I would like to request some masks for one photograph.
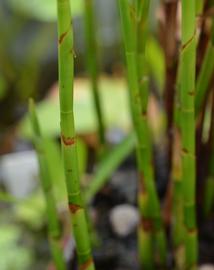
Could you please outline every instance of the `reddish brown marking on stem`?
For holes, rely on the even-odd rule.
[[[187,231],[187,233],[192,234],[197,234],[197,232],[198,232],[196,228],[188,228],[187,225],[185,227]]]
[[[197,229],[193,228],[192,229],[188,229],[188,233],[192,234],[196,234],[197,233]]]
[[[91,257],[90,259],[89,259],[84,263],[80,265],[80,270],[87,270],[92,263],[93,265],[93,261]]]
[[[151,220],[148,218],[142,218],[141,221],[141,225],[144,231],[146,232],[150,232],[154,229],[153,228],[152,220]]]
[[[190,96],[195,96],[195,91],[189,91],[188,94]]]
[[[144,181],[144,176],[142,171],[140,174],[139,188],[139,192],[143,194],[147,193],[146,192],[146,189]]]
[[[79,210],[81,209],[81,206],[75,204],[69,203],[68,207],[69,205],[69,210],[70,210],[72,214],[74,214]]]
[[[184,154],[188,154],[189,152],[186,148],[182,148],[182,153]]]
[[[59,45],[61,45],[64,39],[68,33],[68,31],[67,31],[63,33],[62,33],[59,38]]]
[[[194,32],[193,36],[184,44],[182,46],[182,50],[183,50],[192,42],[195,37],[196,32]]]
[[[142,114],[143,117],[146,117],[147,115],[147,111],[143,111]]]
[[[71,145],[75,144],[75,137],[70,138],[72,137],[66,137],[63,135],[61,135],[62,140],[63,144],[67,146],[71,146]]]

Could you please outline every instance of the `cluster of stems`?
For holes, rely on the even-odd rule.
[[[60,242],[62,234],[60,225],[58,217],[56,201],[54,197],[53,189],[52,184],[52,178],[51,180],[45,149],[45,141],[42,137],[38,120],[35,110],[33,100],[29,100],[29,105],[30,117],[33,133],[33,140],[37,153],[38,160],[40,172],[40,176],[41,184],[43,191],[46,203],[46,209],[48,224],[48,231],[49,239],[52,255],[56,269],[59,270],[66,270],[66,266],[64,258],[62,246]]]
[[[149,8],[149,1],[139,1],[135,4],[137,9],[134,16],[134,21],[131,20],[130,7],[128,0],[119,0],[120,13],[122,25],[123,38],[124,42],[127,67],[127,72],[133,124],[136,133],[137,141],[137,155],[138,171],[140,176],[139,185],[139,193],[138,198],[141,221],[139,231],[139,257],[141,266],[147,269],[153,269],[154,265],[154,247],[152,241],[152,236],[156,234],[159,251],[159,256],[163,265],[166,259],[166,249],[165,238],[162,224],[160,206],[156,190],[154,179],[154,175],[152,159],[152,148],[150,139],[151,137],[149,130],[147,115],[148,97],[148,82],[145,52],[145,41],[147,30],[147,20]]]
[[[65,175],[68,198],[68,204],[71,216],[73,232],[75,240],[78,259],[79,269],[90,270],[95,269],[93,259],[91,253],[91,249],[85,210],[80,188],[80,182],[78,168],[78,164],[76,143],[76,139],[73,110],[73,94],[74,62],[73,32],[70,5],[70,0],[57,0],[58,22],[58,42],[59,84],[60,106],[61,132],[61,140]]]
[[[173,20],[173,25],[168,36],[174,47],[173,53],[168,55],[166,50],[166,72],[166,91],[169,96],[166,103],[168,127],[168,137],[170,142],[169,171],[172,182],[171,202],[173,206],[172,221],[172,235],[175,252],[176,269],[185,269],[192,270],[197,268],[198,251],[196,213],[196,177],[195,138],[196,120],[205,101],[214,71],[214,26],[212,26],[212,34],[207,46],[203,62],[196,82],[196,48],[197,44],[196,31],[196,14],[201,13],[203,9],[203,1],[187,0],[181,0],[182,13],[181,28],[182,32],[181,39],[182,44],[180,54],[178,71],[176,62],[172,57],[176,55],[175,40],[170,35],[176,28],[176,18],[172,18],[177,12],[177,2],[167,2],[166,6],[171,6],[171,12],[168,16],[167,22]],[[166,238],[161,213],[161,209],[155,183],[152,142],[151,137],[148,116],[149,86],[149,75],[146,50],[149,29],[148,25],[151,0],[119,0],[119,5],[127,69],[127,75],[132,119],[134,130],[111,152],[107,155],[99,167],[91,184],[84,194],[88,205],[94,195],[106,182],[112,173],[135,146],[139,178],[138,201],[140,216],[140,221],[138,229],[138,247],[140,267],[144,269],[156,269],[156,258],[164,270],[167,266],[167,255]],[[94,270],[95,268],[92,255],[86,213],[80,188],[73,106],[74,53],[72,19],[69,0],[57,0],[58,22],[58,55],[61,132],[61,139],[68,203],[76,246],[79,270]],[[46,201],[48,218],[50,242],[54,260],[57,270],[62,270],[66,268],[60,243],[61,231],[46,158],[44,144],[32,100],[30,106],[31,121],[34,132],[34,142],[37,150],[41,176],[41,181]],[[95,21],[93,10],[93,0],[85,0],[85,30],[87,50],[87,68],[90,76],[97,119],[100,145],[105,145],[105,132],[102,109],[98,87],[98,69]],[[210,212],[214,202],[214,94],[213,96],[212,111],[210,128],[211,156],[209,163],[209,177],[207,181],[205,204],[204,210],[206,215]],[[179,107],[175,103],[175,93],[179,100]],[[174,136],[169,134],[174,127]]]

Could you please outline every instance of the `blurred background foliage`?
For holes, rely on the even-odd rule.
[[[37,110],[43,133],[45,137],[48,156],[48,163],[55,189],[54,190],[60,210],[66,202],[65,189],[59,143],[59,110],[57,80],[57,50],[56,1],[50,0],[43,1],[39,0],[0,0],[0,34],[1,38],[0,47],[0,147],[1,161],[5,160],[5,156],[11,153],[32,150],[31,139],[31,134],[27,112],[27,102],[29,97],[33,97],[37,102]],[[44,199],[38,183],[38,175],[31,175],[32,187],[24,197],[16,198],[5,183],[3,165],[0,165],[0,212],[0,270],[46,269],[49,259],[49,251],[46,236],[46,224]],[[106,125],[111,135],[111,130],[120,130],[119,134],[125,134],[130,128],[129,107],[123,68],[124,60],[120,32],[120,24],[118,12],[117,1],[113,0],[96,0],[94,6],[96,14],[96,19],[100,74],[100,92]],[[75,64],[75,109],[76,129],[81,138],[78,141],[79,168],[81,175],[86,176],[86,171],[89,149],[97,146],[93,135],[97,129],[89,82],[87,78],[85,67],[85,50],[83,12],[83,0],[72,1],[72,13],[74,22],[75,48],[76,59]],[[150,19],[151,34],[149,38],[147,50],[153,93],[159,100],[163,90],[165,66],[163,51],[158,41],[157,24],[155,19],[159,1],[155,0],[152,4]],[[19,173],[20,167],[17,171],[17,178],[14,185],[19,185]],[[9,170],[14,170],[14,164]],[[108,138],[115,138],[117,134]]]

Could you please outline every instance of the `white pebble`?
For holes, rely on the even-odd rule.
[[[119,205],[113,208],[110,212],[109,216],[112,227],[114,232],[118,235],[122,237],[126,236],[135,230],[136,227],[139,221],[139,216],[137,208],[128,204],[122,204],[124,205]]]
[[[209,264],[206,264],[199,266],[199,270],[214,270],[214,265]]]

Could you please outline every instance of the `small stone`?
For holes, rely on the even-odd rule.
[[[123,237],[124,237],[128,235],[134,231],[139,221],[139,216],[137,208],[133,206],[126,204],[122,204],[124,205],[119,205],[113,208],[110,212],[109,216],[111,225],[112,225],[113,230],[118,236]]]
[[[199,266],[199,270],[214,270],[214,265],[210,264],[206,264]]]

